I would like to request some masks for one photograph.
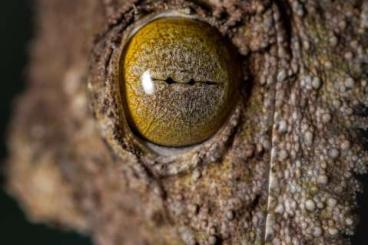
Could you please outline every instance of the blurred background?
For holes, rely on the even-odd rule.
[[[12,109],[14,100],[21,92],[25,87],[26,67],[28,60],[28,45],[29,41],[34,35],[32,19],[33,9],[33,5],[31,0],[1,0],[0,5],[0,40],[1,54],[0,63],[1,71],[0,94],[0,163],[4,160],[7,154],[6,143],[6,130],[12,113]],[[29,223],[17,203],[10,197],[6,193],[3,188],[4,176],[0,171],[0,245],[24,245],[28,244],[41,245],[88,245],[92,244],[88,238],[80,236],[71,232],[56,230],[43,225]]]
[[[6,129],[11,117],[14,100],[25,88],[26,69],[28,60],[28,44],[34,35],[32,19],[33,11],[33,5],[31,0],[1,0],[0,6],[0,42],[1,52],[0,65],[1,71],[0,94],[0,163],[7,157],[6,141]],[[92,244],[88,238],[69,232],[53,229],[43,225],[29,223],[17,203],[10,197],[6,193],[3,188],[4,178],[0,167],[0,245],[21,245],[25,244],[48,245],[88,245]],[[368,244],[368,176],[359,176],[364,184],[365,194],[358,194],[358,202],[360,206],[358,211],[361,221],[357,228],[356,235],[351,238],[353,245],[364,245]]]

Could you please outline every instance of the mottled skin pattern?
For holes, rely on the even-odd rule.
[[[368,124],[368,59],[368,2],[361,0],[346,1],[312,0],[307,1],[281,0],[222,1],[218,0],[198,1],[170,0],[147,1],[121,0],[38,0],[38,36],[33,45],[28,89],[18,103],[9,143],[11,151],[8,172],[9,190],[18,198],[32,220],[65,226],[90,234],[99,245],[137,244],[349,244],[348,235],[352,234],[357,220],[354,214],[356,193],[361,188],[354,175],[366,172],[368,142],[367,138]],[[246,75],[242,84],[242,95],[231,117],[215,135],[205,142],[185,151],[152,151],[138,142],[124,124],[115,86],[116,57],[120,50],[121,37],[133,22],[146,14],[168,9],[182,9],[205,19],[214,26],[235,45],[242,56],[242,66]]]

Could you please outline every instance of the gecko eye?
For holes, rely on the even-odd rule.
[[[164,146],[178,147],[196,144],[206,140],[220,128],[229,115],[235,103],[241,78],[241,69],[231,45],[226,42],[218,31],[207,23],[188,17],[161,17],[145,24],[135,31],[125,46],[120,61],[120,85],[125,111],[130,127],[142,138],[152,143]]]

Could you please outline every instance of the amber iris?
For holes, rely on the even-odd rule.
[[[234,55],[233,50],[224,40],[217,29],[204,22],[184,17],[163,17],[152,21],[140,28],[130,39],[125,46],[120,65],[121,88],[125,104],[125,109],[130,126],[144,139],[152,143],[164,146],[178,147],[196,144],[206,140],[222,126],[234,106],[240,80],[240,64]]]

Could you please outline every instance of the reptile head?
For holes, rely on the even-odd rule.
[[[98,244],[346,244],[355,227],[355,197],[360,186],[354,175],[366,172],[367,159],[368,94],[368,41],[368,4],[363,1],[257,1],[196,1],[178,0],[140,1],[38,0],[38,35],[34,45],[29,77],[31,83],[18,104],[10,140],[9,188],[23,204],[29,215],[39,221],[61,224],[91,234]]]

